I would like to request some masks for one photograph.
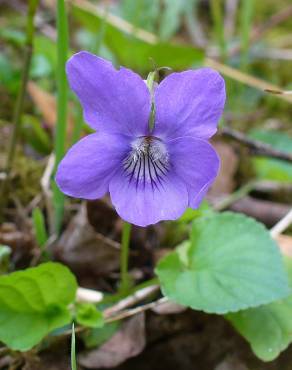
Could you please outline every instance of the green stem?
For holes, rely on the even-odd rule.
[[[227,54],[227,50],[224,32],[224,23],[221,5],[223,3],[219,0],[211,0],[211,12],[214,24],[215,37],[217,38],[217,41],[219,45],[220,53],[221,58],[223,62],[226,60]]]
[[[66,12],[64,0],[57,0],[57,31],[58,35],[57,40],[57,114],[57,123],[56,127],[54,151],[55,153],[55,170],[65,153],[65,147],[67,115],[67,106],[68,92],[65,66],[68,55],[68,28]],[[65,196],[59,190],[55,183],[53,185],[53,194],[54,204],[55,220],[54,231],[58,234],[60,231],[63,217]]]
[[[121,246],[120,267],[121,280],[120,285],[120,291],[121,293],[125,293],[129,291],[130,285],[130,280],[128,271],[129,249],[130,238],[131,228],[132,225],[126,222],[123,223],[122,236]]]
[[[34,24],[34,19],[39,1],[40,0],[30,0],[28,5],[28,9],[26,31],[26,38],[24,54],[24,62],[22,72],[20,85],[16,102],[15,109],[13,117],[13,127],[11,139],[9,144],[8,151],[5,168],[6,180],[2,183],[0,195],[1,199],[8,198],[3,196],[7,189],[7,185],[9,181],[10,172],[13,165],[18,137],[21,125],[21,120],[23,109],[24,101],[29,74],[33,50],[33,42],[35,29]]]
[[[76,353],[76,345],[75,332],[75,328],[74,321],[72,325],[71,343],[71,370],[77,370]]]
[[[154,94],[154,88],[155,80],[157,77],[157,70],[154,71],[149,73],[147,79],[147,86],[150,92],[151,98],[151,111],[149,119],[149,128],[151,132],[154,128],[155,118],[155,113]]]
[[[215,206],[216,211],[221,211],[227,208],[237,201],[241,199],[250,193],[254,188],[256,184],[256,182],[254,181],[250,181],[241,187],[233,193],[229,195]]]
[[[246,0],[242,2],[240,15],[240,19],[241,41],[241,55],[240,64],[241,70],[246,71],[248,70],[249,45],[251,28],[252,24],[254,4],[254,0]]]

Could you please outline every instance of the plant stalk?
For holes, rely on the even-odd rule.
[[[124,294],[128,293],[130,286],[130,280],[128,271],[129,249],[130,237],[132,224],[125,222],[123,223],[122,234],[121,246],[120,265],[120,272],[121,276],[120,287],[120,291],[123,295]]]
[[[222,3],[220,0],[211,0],[210,4],[211,8],[211,14],[213,19],[214,25],[215,36],[217,39],[220,51],[220,56],[222,61],[225,62],[227,57],[227,48],[224,31],[224,21],[221,7]]]
[[[250,36],[251,32],[253,15],[254,5],[254,0],[246,0],[242,2],[240,16],[241,43],[241,47],[240,66],[241,70],[246,71],[248,71],[249,52]]]
[[[231,194],[227,196],[227,197],[223,199],[214,206],[214,208],[217,212],[222,211],[230,206],[237,201],[248,195],[254,188],[256,184],[256,181],[250,181]]]
[[[58,0],[57,3],[57,78],[57,122],[56,126],[54,150],[55,154],[55,172],[59,163],[65,154],[66,131],[67,115],[67,109],[68,91],[65,67],[68,55],[68,25],[65,4],[64,0]],[[60,233],[63,218],[65,197],[63,193],[59,190],[54,181],[52,185],[53,189],[53,196],[55,219],[54,231],[58,234]]]

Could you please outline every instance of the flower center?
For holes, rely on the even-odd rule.
[[[138,138],[131,143],[132,150],[130,152],[123,162],[123,166],[129,180],[129,182],[134,181],[137,187],[140,183],[145,184],[150,182],[152,187],[158,187],[158,184],[162,185],[163,180],[169,169],[169,156],[165,144],[158,138],[151,136],[144,136]]]

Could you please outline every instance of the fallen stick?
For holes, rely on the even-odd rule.
[[[245,196],[238,200],[237,200],[228,207],[228,209],[234,212],[239,212],[247,215],[263,223],[268,227],[272,227],[284,217],[290,209],[291,205],[260,199],[249,196]]]
[[[252,139],[243,133],[233,129],[227,127],[223,127],[220,131],[222,135],[235,140],[253,150],[255,154],[261,156],[265,156],[290,162],[292,162],[292,154],[288,153],[275,149],[270,145],[257,140]]]
[[[278,236],[289,227],[292,223],[292,207],[291,210],[275,225],[271,228],[270,233],[273,238],[275,238]]]
[[[119,320],[130,317],[139,313],[144,312],[147,310],[152,309],[164,303],[168,302],[169,299],[166,296],[155,301],[146,304],[141,306],[136,307],[132,309],[124,310],[112,316],[106,317],[105,318],[106,323],[107,323]]]
[[[133,294],[118,302],[116,305],[112,306],[104,311],[104,316],[107,317],[114,315],[118,312],[119,312],[128,307],[130,307],[138,303],[148,297],[154,293],[159,291],[160,287],[156,284],[157,285],[152,285],[141,289],[133,293]]]

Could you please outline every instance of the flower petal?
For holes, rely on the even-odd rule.
[[[173,168],[179,178],[184,181],[187,187],[189,195],[189,206],[193,208],[197,208],[211,185],[215,179],[218,173],[220,161],[216,152],[213,148],[207,141],[190,137],[183,137],[176,139],[170,140],[167,145]]]
[[[122,136],[94,133],[82,139],[69,150],[59,165],[56,176],[56,182],[63,193],[73,197],[87,199],[96,199],[102,197],[108,190],[110,180],[117,166],[121,166],[121,162],[128,151],[130,146],[127,138]]]
[[[112,202],[121,218],[133,224],[140,226],[145,226],[156,223],[162,220],[173,220],[178,218],[182,215],[188,204],[188,193],[186,187],[182,181],[174,174],[169,173],[164,179],[163,186],[156,187],[152,187],[150,183],[136,185],[135,182],[131,182],[126,178],[125,173],[121,170],[116,173],[110,182],[109,189]]]
[[[225,84],[223,79],[218,72],[209,68],[203,68],[196,70],[191,70],[179,73],[173,73],[163,80],[156,90],[155,95],[155,102],[156,114],[154,134],[164,138],[173,138],[185,136],[189,136],[208,139],[216,132],[216,128],[224,107],[225,101]]]
[[[140,76],[125,68],[121,68],[117,71],[110,62],[87,52],[79,52],[71,57],[67,63],[66,69],[69,82],[71,87],[78,97],[83,107],[85,121],[94,129],[110,133],[120,133],[128,135],[146,135],[148,132],[148,121],[151,107],[149,91],[145,83]]]

